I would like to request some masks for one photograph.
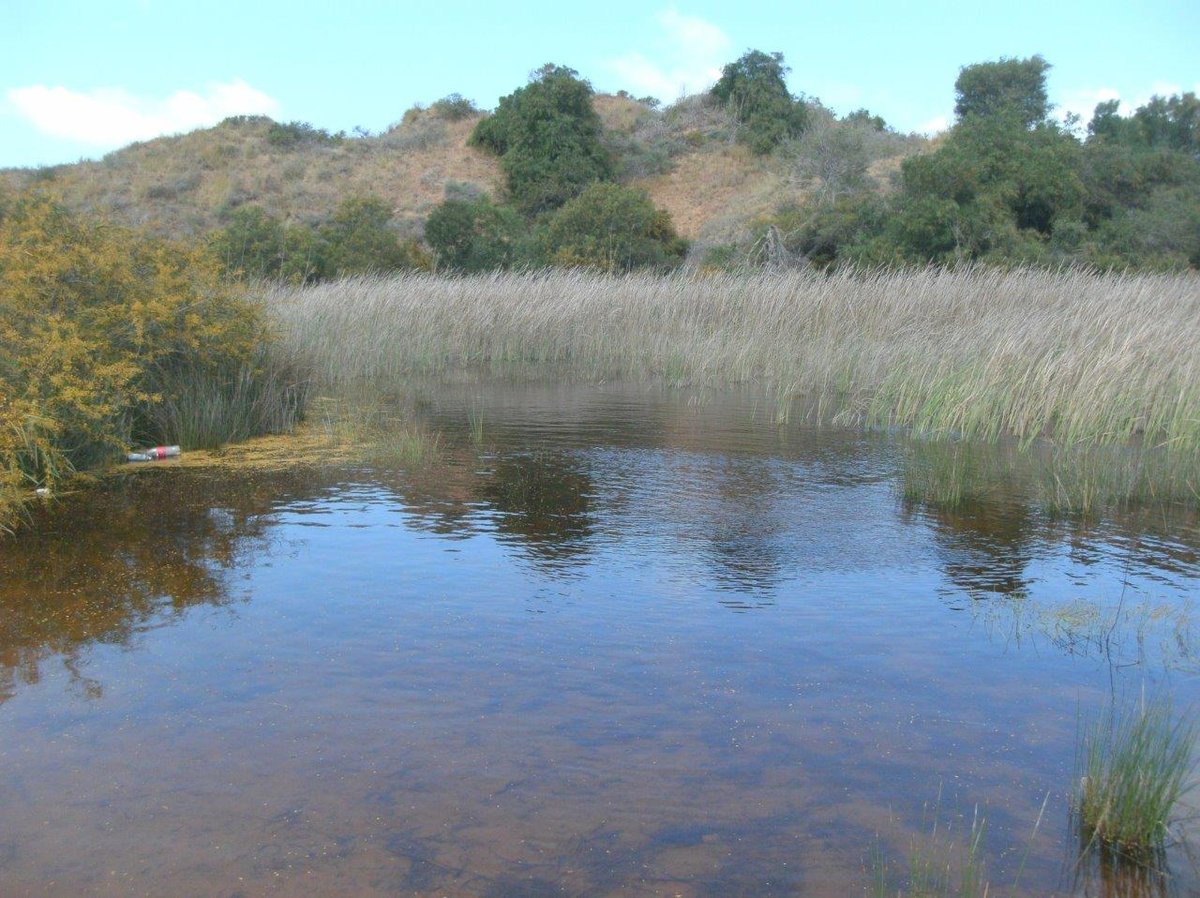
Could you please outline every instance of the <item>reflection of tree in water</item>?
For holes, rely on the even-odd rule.
[[[1032,554],[1032,545],[1037,535],[1037,529],[1028,509],[1019,502],[992,503],[977,501],[952,510],[931,503],[921,505],[925,519],[931,523],[946,577],[970,595],[991,594],[1018,597],[1027,595],[1030,580],[1026,573]]]
[[[489,475],[484,478],[480,487],[481,497],[495,509],[494,525],[502,538],[506,537],[526,548],[534,559],[556,564],[581,558],[588,552],[590,539],[595,531],[591,505],[595,489],[591,476],[571,453],[541,451],[532,453],[509,455],[496,460]]]
[[[249,554],[262,551],[266,524],[261,516],[290,491],[287,486],[238,478],[230,480],[167,472],[148,473],[119,480],[42,511],[30,529],[0,543],[0,702],[12,696],[20,685],[39,682],[46,659],[57,656],[87,695],[98,695],[102,687],[84,676],[82,663],[89,647],[95,644],[128,645],[142,631],[170,620],[198,604],[219,605],[230,602],[223,572],[243,563]]]
[[[728,460],[715,472],[712,487],[713,504],[702,519],[696,521],[709,545],[704,557],[712,564],[714,578],[720,587],[749,594],[738,600],[722,602],[740,611],[775,603],[764,596],[779,583],[784,566],[787,524],[780,516],[776,506],[783,489],[775,468],[768,459],[749,457]]]

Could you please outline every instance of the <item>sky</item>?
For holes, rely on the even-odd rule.
[[[1052,64],[1047,88],[1059,115],[1073,110],[1087,120],[1099,100],[1119,99],[1127,112],[1152,96],[1200,89],[1200,3],[1195,0],[1091,0],[1011,0],[981,4],[950,2],[871,3],[865,0],[768,2],[631,2],[432,3],[286,0],[0,0],[5,48],[0,55],[0,167],[49,165],[101,156],[131,142],[208,126],[234,114],[265,114],[279,121],[304,121],[331,131],[383,131],[411,107],[457,92],[486,109],[528,81],[529,73],[548,62],[570,66],[601,92],[627,91],[669,102],[712,86],[724,65],[751,49],[784,53],[791,92],[818,98],[841,115],[865,106],[900,131],[936,132],[953,122],[954,81],[962,65],[1039,54]]]

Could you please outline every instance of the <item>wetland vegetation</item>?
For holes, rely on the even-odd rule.
[[[412,112],[379,147],[437,146],[451,126],[496,168],[495,196],[461,185],[427,208],[422,233],[398,226],[387,202],[357,195],[293,220],[230,196],[202,247],[70,212],[69,190],[0,195],[0,529],[19,531],[0,546],[0,779],[13,797],[0,812],[0,886],[59,885],[65,893],[219,887],[494,896],[668,892],[692,896],[845,894],[848,882],[886,895],[1046,894],[1187,895],[1200,880],[1192,852],[1200,530],[1200,283],[1197,279],[1195,96],[1157,98],[1129,117],[1099,107],[1085,141],[1048,119],[1041,57],[968,66],[958,78],[959,122],[936,148],[894,133],[864,109],[843,119],[785,88],[783,55],[752,52],[728,66],[711,95],[663,110],[650,98],[597,98],[574,70],[546,65],[487,117],[460,97]],[[758,209],[733,241],[687,240],[639,179],[665,175],[686,149],[715,145],[814,188],[810,205]],[[367,154],[373,146],[304,125],[240,121],[222,127],[263,141],[299,174],[303,152]],[[69,489],[144,442],[184,444],[182,462],[115,473],[87,493]],[[889,192],[866,177],[870,154],[905,154]],[[555,121],[556,147],[530,123]]]
[[[1178,503],[1117,505],[1094,517],[1047,512],[1031,478],[1010,472],[954,504],[910,491],[903,475],[934,442],[881,431],[777,421],[775,403],[721,389],[460,381],[422,386],[371,408],[316,395],[299,436],[186,456],[173,466],[133,465],[98,489],[35,508],[33,525],[3,545],[2,728],[32,748],[0,753],[0,777],[14,796],[0,815],[14,848],[2,874],[11,882],[51,879],[77,891],[111,891],[96,870],[113,870],[128,883],[300,885],[312,892],[521,895],[531,890],[610,894],[633,888],[707,895],[888,894],[1095,894],[1186,896],[1197,880],[1187,852],[1191,794],[1170,809],[1162,847],[1133,865],[1088,838],[1069,812],[1081,715],[1141,690],[1172,697],[1175,728],[1195,703],[1196,506]],[[402,435],[437,435],[430,452],[410,452]],[[992,462],[977,446],[979,469],[1000,472],[1031,457]],[[215,872],[205,845],[221,845]]]

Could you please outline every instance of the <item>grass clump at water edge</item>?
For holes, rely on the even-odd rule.
[[[1086,850],[1096,847],[1135,862],[1150,862],[1163,849],[1175,806],[1192,786],[1189,780],[1195,764],[1193,749],[1198,730],[1194,721],[1174,720],[1169,705],[1162,702],[1141,703],[1125,709],[1112,708],[1082,726],[1076,762],[1077,773],[1072,806]]]

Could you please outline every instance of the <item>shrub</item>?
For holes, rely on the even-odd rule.
[[[136,436],[174,441],[179,434],[154,427],[155,411],[173,400],[172,389],[182,383],[220,385],[237,376],[258,377],[255,356],[266,342],[266,330],[257,310],[223,284],[218,261],[207,253],[106,224],[77,218],[43,197],[31,195],[19,199],[0,223],[0,484],[52,485],[73,472],[115,457]]]
[[[331,134],[327,130],[316,127],[307,122],[294,121],[285,123],[271,123],[266,132],[265,139],[270,146],[282,149],[289,150],[304,144],[332,145],[343,142],[345,135],[341,133]]]
[[[752,49],[736,61],[725,65],[721,77],[711,90],[711,94],[729,107],[737,121],[742,125],[738,138],[748,144],[753,152],[760,155],[768,153],[785,139],[798,136],[807,126],[807,110],[803,104],[796,101],[788,91],[784,78],[789,70],[784,64],[783,55],[777,52],[769,54]]]
[[[285,253],[285,229],[280,219],[258,206],[251,205],[238,207],[229,214],[229,223],[212,238],[212,247],[226,269],[257,277],[274,278],[279,276]]]
[[[477,116],[479,111],[474,102],[457,93],[452,93],[432,104],[430,111],[439,118],[449,121],[458,121]]]
[[[567,203],[549,222],[544,237],[548,259],[556,264],[594,268],[606,271],[627,271],[637,268],[670,269],[678,266],[686,255],[687,245],[676,234],[668,212],[655,208],[645,192],[612,184],[598,183],[590,186],[579,196]]]
[[[450,271],[468,273],[510,268],[517,258],[524,227],[517,213],[509,207],[495,206],[484,196],[472,200],[448,199],[433,210],[425,223],[425,238],[436,255],[439,267]]]
[[[396,233],[387,226],[392,216],[390,208],[378,197],[355,197],[343,201],[330,219],[318,229],[320,262],[319,271],[323,277],[338,277],[355,274],[429,268],[429,261],[414,243],[401,243]]]
[[[611,179],[614,164],[601,143],[602,124],[592,105],[593,88],[577,72],[564,66],[546,65],[535,73],[528,85],[503,98],[494,114],[480,121],[469,138],[471,145],[487,149],[500,157],[509,195],[523,214],[534,215],[558,208],[594,181]]]

